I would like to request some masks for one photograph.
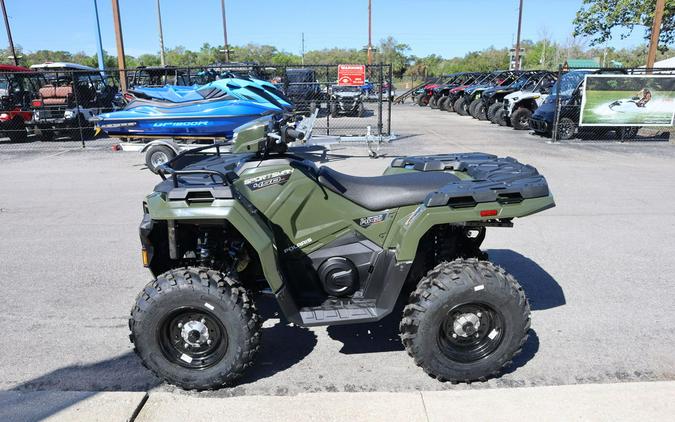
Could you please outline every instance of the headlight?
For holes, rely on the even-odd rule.
[[[71,110],[66,110],[64,113],[64,118],[66,119],[70,119],[74,117],[75,117],[75,113]]]
[[[10,116],[6,113],[0,113],[0,119],[6,119]]]

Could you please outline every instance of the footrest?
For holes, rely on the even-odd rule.
[[[378,313],[375,305],[375,301],[367,300],[352,301],[347,300],[345,301],[331,301],[331,303],[326,303],[318,307],[307,307],[300,309],[300,314],[303,324],[307,326],[328,325],[335,325],[359,322],[363,322],[374,321],[378,319]]]

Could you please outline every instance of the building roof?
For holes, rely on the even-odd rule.
[[[597,60],[593,59],[567,59],[564,67],[569,68],[600,68],[600,64]]]

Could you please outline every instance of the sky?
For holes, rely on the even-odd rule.
[[[411,47],[410,53],[419,56],[435,54],[448,58],[493,46],[500,48],[514,44],[517,26],[518,0],[372,0],[373,43],[390,35]],[[226,0],[229,44],[240,45],[251,43],[273,45],[282,50],[299,54],[301,49],[301,33],[305,35],[305,50],[339,47],[344,48],[361,48],[367,44],[367,0]],[[5,0],[14,42],[29,51],[47,49],[94,54],[96,50],[93,0]],[[194,50],[206,42],[212,45],[222,45],[223,39],[220,0],[161,0],[165,49],[181,45]],[[581,0],[524,0],[522,38],[535,40],[546,34],[555,41],[563,42],[572,34],[574,17],[581,4]],[[126,54],[136,56],[145,53],[156,53],[159,49],[156,10],[156,0],[119,0]],[[98,0],[104,49],[113,55],[115,50],[111,0]],[[621,48],[645,44],[641,26],[626,40],[617,35],[606,46]],[[0,30],[0,45],[7,46],[6,32]]]

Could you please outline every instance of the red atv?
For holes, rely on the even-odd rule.
[[[39,74],[24,67],[9,65],[0,65],[0,137],[7,137],[13,142],[24,142],[27,138],[26,123],[32,120],[33,114],[30,110],[30,103],[32,98],[39,88],[40,84]]]

